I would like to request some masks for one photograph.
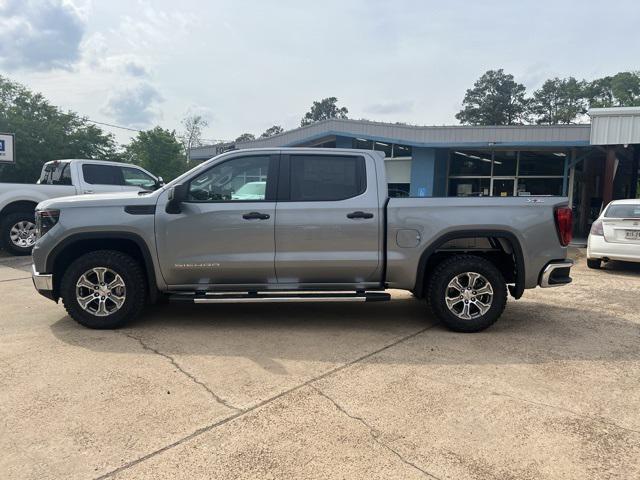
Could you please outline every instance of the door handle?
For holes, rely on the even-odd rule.
[[[369,219],[373,218],[374,215],[372,213],[360,211],[356,211],[350,213],[345,216],[350,219]]]
[[[261,220],[265,220],[270,218],[270,216],[271,215],[258,212],[249,212],[251,213],[246,213],[242,215],[242,218],[246,220],[252,220],[256,219]]]
[[[92,190],[84,190],[84,192],[82,193],[87,194],[92,194],[95,192]]]

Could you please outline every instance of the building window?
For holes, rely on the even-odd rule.
[[[407,145],[395,144],[393,144],[393,152],[392,156],[395,158],[410,158],[412,155],[412,147]]]
[[[336,148],[336,141],[334,138],[333,140],[325,141],[325,142],[314,145],[312,146],[315,148]]]
[[[352,147],[355,149],[373,150],[373,141],[364,139],[356,138],[354,138],[352,142]]]
[[[508,176],[512,177],[516,176],[517,170],[518,152],[514,151],[494,151],[493,162],[493,176]]]
[[[567,157],[565,152],[523,150],[519,151],[507,150],[465,150],[450,152],[448,191],[448,196],[511,196],[516,195],[525,196],[532,195],[559,196],[563,195],[564,171]]]
[[[520,153],[518,176],[563,176],[564,172],[564,165],[566,156],[564,153],[548,152],[522,151]]]
[[[451,178],[449,181],[449,196],[459,196],[463,197],[474,196],[488,196],[490,193],[491,178]]]
[[[385,157],[398,158],[411,158],[412,154],[412,147],[408,145],[394,144],[385,142],[368,140],[359,138],[353,138],[352,143],[352,148],[356,149],[360,149],[382,151],[385,153]]]
[[[491,176],[491,162],[492,164],[491,152],[473,151],[455,151],[451,153],[450,170],[450,176],[472,176],[476,177],[483,176]]]
[[[381,142],[375,141],[374,144],[374,150],[384,152],[386,158],[387,157],[391,157],[392,155],[392,144],[388,143]]]
[[[548,196],[561,196],[563,189],[563,178],[537,178],[527,177],[527,178],[518,178],[517,188],[519,196],[541,195]]]

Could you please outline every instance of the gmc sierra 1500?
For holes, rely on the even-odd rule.
[[[137,315],[146,303],[164,295],[173,300],[198,303],[314,301],[377,301],[390,299],[385,289],[406,289],[427,300],[435,314],[452,330],[468,332],[482,330],[496,321],[505,307],[508,292],[517,300],[526,288],[559,286],[570,282],[571,261],[566,259],[571,233],[571,212],[564,197],[476,198],[388,198],[384,159],[380,152],[345,149],[280,148],[232,151],[211,159],[154,192],[89,195],[48,200],[39,204],[36,213],[38,238],[33,251],[33,280],[38,291],[56,301],[61,297],[70,317],[90,328],[116,328]]]

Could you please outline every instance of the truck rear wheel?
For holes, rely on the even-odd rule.
[[[74,261],[65,272],[62,279],[60,291],[64,306],[70,316],[81,325],[94,329],[112,329],[120,327],[138,315],[144,306],[146,293],[144,274],[138,262],[130,256],[118,251],[103,250],[87,253]]]
[[[506,306],[507,290],[506,283],[500,271],[494,264],[483,258],[471,255],[456,255],[440,263],[432,275],[427,296],[431,307],[435,314],[449,329],[459,332],[477,332],[487,328],[497,321]]]
[[[2,244],[6,250],[15,255],[29,255],[36,240],[36,236],[34,212],[25,212],[17,212],[9,214],[3,219],[0,225],[0,234],[2,238]]]

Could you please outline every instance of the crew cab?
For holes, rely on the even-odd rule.
[[[508,293],[517,300],[525,289],[565,285],[571,281],[567,247],[571,237],[571,212],[564,197],[470,198],[388,198],[383,154],[374,151],[343,149],[280,148],[232,151],[209,160],[154,192],[95,195],[54,199],[39,203],[36,212],[38,237],[33,250],[33,279],[37,291],[56,301],[61,298],[71,318],[90,328],[116,328],[139,314],[146,304],[166,295],[170,300],[203,304],[230,302],[348,301],[357,302],[390,300],[387,289],[403,289],[428,302],[436,316],[452,330],[467,332],[482,330],[495,322],[505,307]]]
[[[36,238],[34,212],[37,204],[46,199],[72,195],[147,189],[154,189],[162,184],[162,179],[156,177],[139,166],[105,161],[81,159],[53,160],[44,164],[37,184],[0,183],[0,245],[14,255],[29,255]]]

